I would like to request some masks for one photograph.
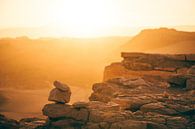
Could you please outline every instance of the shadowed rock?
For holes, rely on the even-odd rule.
[[[5,116],[0,114],[0,129],[19,129],[20,128],[19,124],[20,123],[15,120],[6,118]]]

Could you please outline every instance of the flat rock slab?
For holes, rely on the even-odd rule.
[[[65,104],[48,104],[44,106],[43,110],[42,110],[44,115],[48,116],[50,118],[69,118],[79,121],[87,121],[88,119],[88,117],[89,113],[87,109],[80,109],[80,110],[73,108],[73,106]]]

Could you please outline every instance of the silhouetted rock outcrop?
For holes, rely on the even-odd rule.
[[[195,51],[195,47],[194,49],[195,41],[195,34],[194,32],[190,32],[178,31],[174,29],[164,28],[155,29],[148,29],[142,30],[139,34],[135,36],[127,43],[121,48],[125,49],[122,51],[135,52],[163,53],[165,54],[168,53],[179,53],[177,54],[184,53],[189,53],[187,54],[194,53]],[[191,58],[191,56],[188,57]]]

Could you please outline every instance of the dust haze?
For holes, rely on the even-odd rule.
[[[59,80],[67,84],[71,87],[72,91],[72,95],[71,102],[80,101],[88,101],[88,97],[91,92],[91,87],[93,83],[97,82],[101,82],[103,78],[103,74],[104,66],[108,65],[110,62],[120,60],[120,51],[118,48],[129,41],[131,37],[113,37],[81,39],[77,38],[49,38],[31,39],[27,37],[20,37],[18,38],[4,38],[0,39],[0,56],[1,54],[0,63],[1,67],[0,72],[0,111],[8,117],[16,119],[20,119],[25,117],[29,117],[38,116],[42,117],[41,109],[44,104],[48,103],[47,98],[48,94],[52,87],[53,80]]]
[[[120,55],[121,51],[134,52],[161,53],[170,54],[189,53],[187,54],[195,53],[195,48],[193,47],[195,43],[195,32],[190,32],[178,31],[174,29],[162,28],[157,29],[147,29],[142,31],[137,35],[133,37],[112,37],[90,38],[47,38],[31,39],[27,37],[11,38],[4,38],[0,39],[0,67],[1,65],[0,74],[0,112],[11,118],[17,119],[36,116],[43,117],[41,112],[42,106],[48,103],[47,99],[49,92],[53,87],[53,81],[58,80],[69,85],[72,91],[71,102],[82,101],[88,101],[88,98],[91,93],[92,84],[103,81],[103,75],[105,66],[110,65],[111,62],[117,62],[121,60]]]

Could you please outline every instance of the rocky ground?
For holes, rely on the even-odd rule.
[[[50,92],[48,100],[53,102],[46,105],[43,108],[43,115],[47,116],[46,120],[35,118],[24,119],[19,122],[9,120],[2,116],[0,122],[9,123],[15,128],[19,128],[28,129],[32,128],[43,129],[194,129],[195,127],[195,55],[160,55],[154,54],[132,53],[123,53],[122,56],[125,59],[121,62],[113,64],[105,68],[104,78],[104,82],[94,84],[92,87],[93,92],[89,98],[90,102],[85,102],[81,101],[70,104],[71,94],[71,89],[67,85],[57,81],[54,82],[54,89]]]

